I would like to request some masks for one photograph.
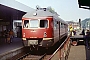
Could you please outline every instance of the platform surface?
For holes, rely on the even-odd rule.
[[[68,58],[68,60],[90,60],[90,50],[88,50],[86,46],[82,45],[77,45],[79,46],[71,46],[70,52]]]
[[[23,47],[22,39],[20,38],[13,38],[13,39],[12,43],[9,44],[5,42],[5,38],[0,38],[0,55],[6,53],[6,52],[10,52],[12,50]]]

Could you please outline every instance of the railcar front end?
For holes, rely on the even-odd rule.
[[[35,18],[37,19],[30,18],[32,19],[28,18],[30,19],[24,19],[26,18],[22,19],[22,37],[24,45],[25,46],[38,45],[36,46],[48,47],[52,46],[53,42],[54,44],[53,37],[53,29],[52,24],[53,26],[52,19],[51,17],[47,18]]]

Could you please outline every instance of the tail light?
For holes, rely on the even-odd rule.
[[[45,31],[44,33],[44,37],[47,37],[47,33]]]

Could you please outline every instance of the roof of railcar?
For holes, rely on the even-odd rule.
[[[67,24],[65,21],[58,17],[60,15],[54,14],[52,13],[47,10],[46,11],[42,10],[34,10],[34,11],[26,13],[23,17],[24,18],[29,18],[42,17],[48,17],[49,16],[50,17],[51,16],[55,18],[57,20],[59,20],[63,23]],[[37,15],[34,15],[35,14]]]
[[[35,9],[34,11],[26,13],[23,17],[27,18],[36,17],[45,17],[50,16],[54,16],[54,14],[52,14],[52,13],[48,11],[38,10],[36,11]],[[38,15],[33,15],[36,13]]]
[[[59,17],[57,16],[55,16],[55,19],[60,20],[60,22],[68,25],[68,23]]]

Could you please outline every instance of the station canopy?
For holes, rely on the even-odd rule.
[[[15,0],[0,0],[0,21],[8,21],[17,20],[21,20],[22,16],[28,12],[34,10],[34,9],[19,2]]]

